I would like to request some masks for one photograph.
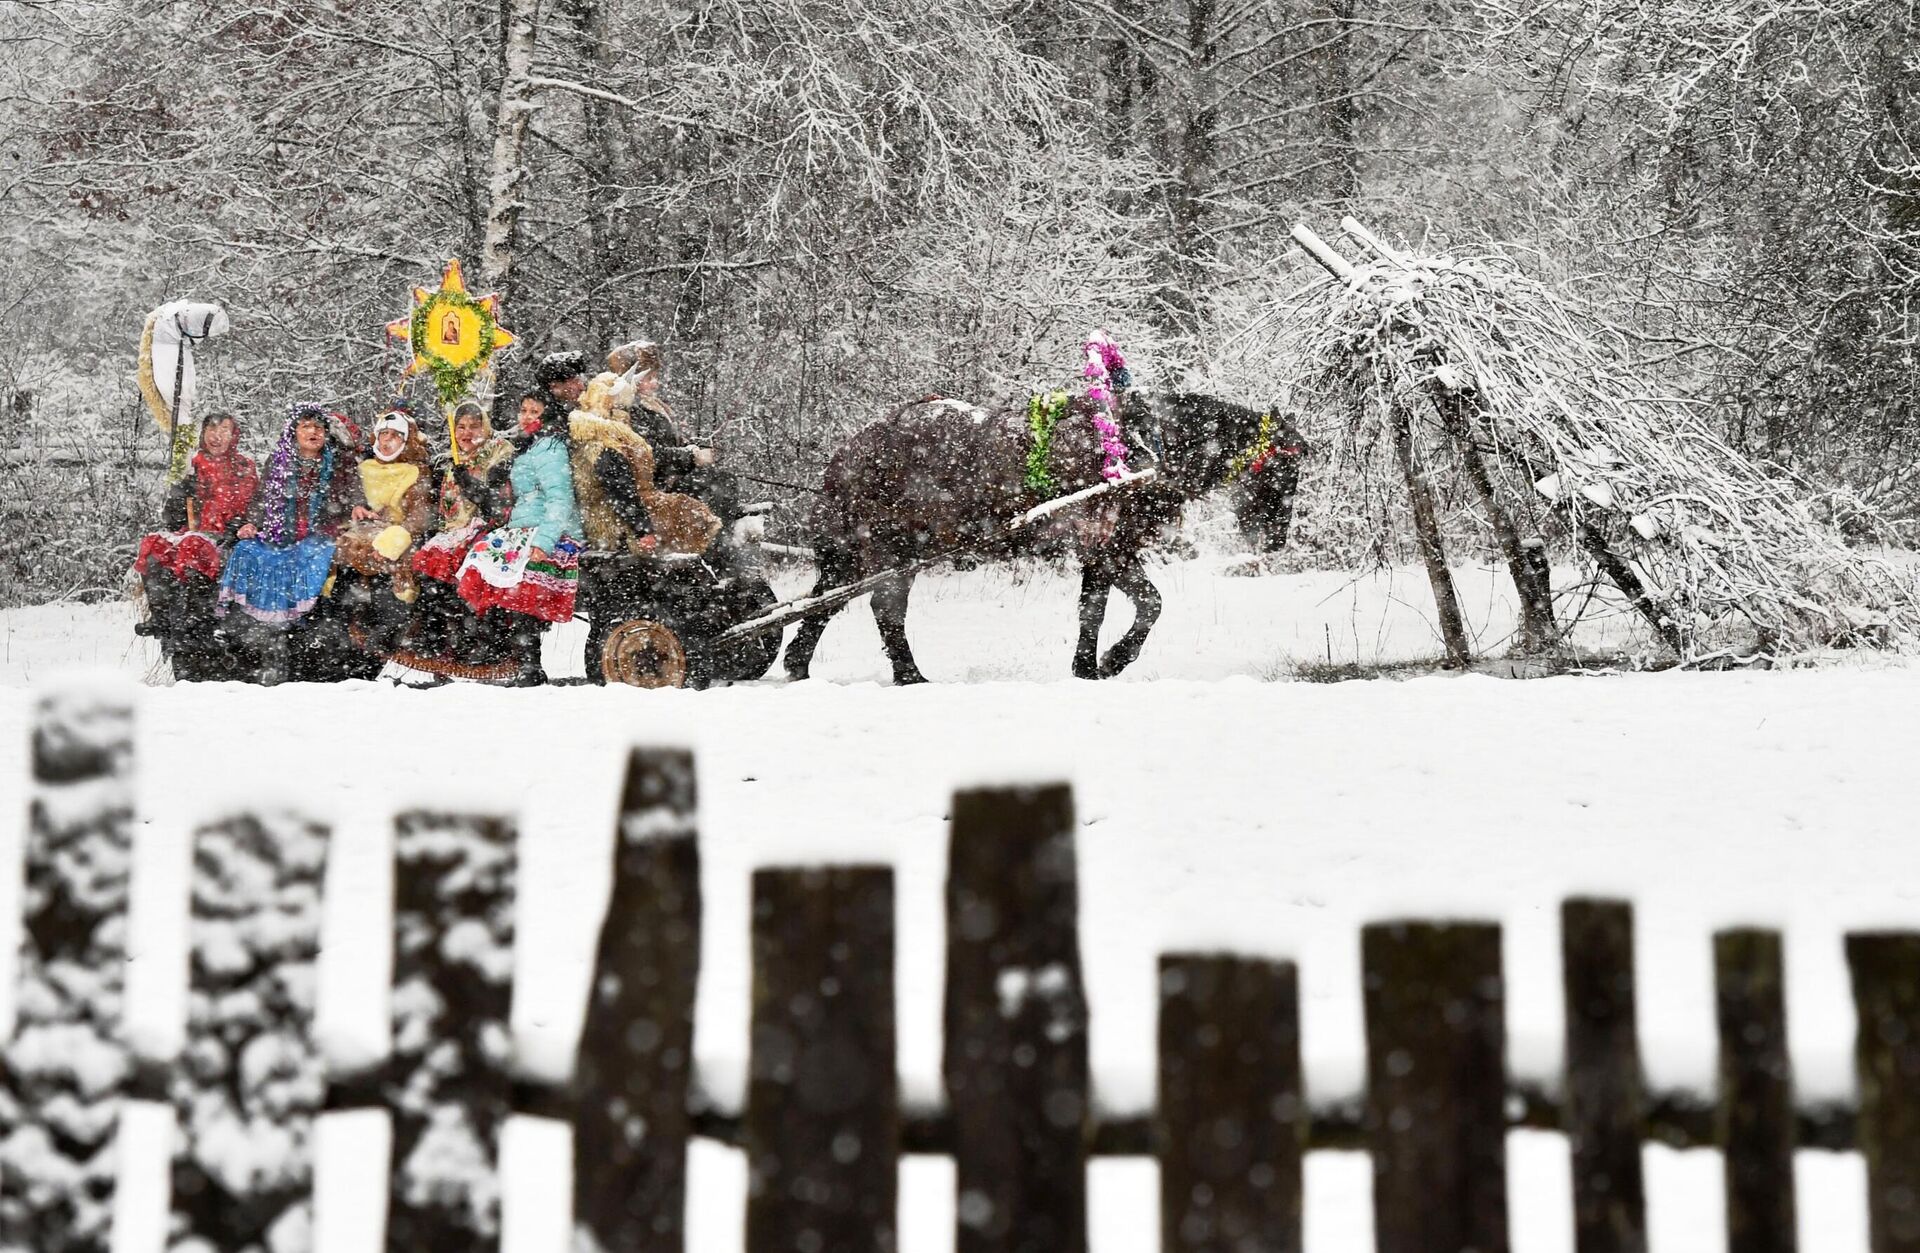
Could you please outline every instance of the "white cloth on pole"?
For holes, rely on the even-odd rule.
[[[227,332],[230,328],[228,317],[220,306],[210,303],[181,300],[167,303],[156,309],[152,345],[152,365],[154,381],[163,400],[177,412],[181,421],[186,423],[195,391],[195,377],[192,344]],[[174,392],[177,369],[179,374],[180,394],[176,407]],[[183,342],[187,343],[184,367],[178,365]]]

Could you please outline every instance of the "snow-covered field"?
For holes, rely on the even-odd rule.
[[[1786,928],[1791,1043],[1803,1096],[1847,1095],[1853,1022],[1839,940],[1847,927],[1920,923],[1920,860],[1910,834],[1920,794],[1920,670],[1882,661],[1782,673],[1616,675],[1513,681],[1475,674],[1328,685],[1283,681],[1313,663],[1391,661],[1435,654],[1430,595],[1420,574],[1230,577],[1205,559],[1158,569],[1168,608],[1140,663],[1112,684],[1067,681],[1075,588],[1053,572],[989,570],[929,577],[917,589],[909,627],[931,686],[893,690],[870,616],[858,605],[829,630],[808,685],[771,681],[703,693],[591,689],[155,687],[140,710],[141,828],[129,1013],[146,1048],[165,1048],[180,1032],[186,838],[196,822],[246,804],[295,806],[335,826],[320,1015],[330,1049],[344,1059],[384,1048],[386,826],[394,809],[419,804],[515,812],[524,833],[516,1032],[529,1069],[560,1071],[571,1047],[606,876],[616,782],[631,743],[691,743],[699,750],[706,913],[697,1045],[701,1081],[724,1103],[744,1089],[748,870],[757,865],[849,857],[898,868],[900,1071],[910,1100],[937,1095],[944,812],[956,783],[1065,776],[1078,791],[1084,944],[1097,1094],[1110,1110],[1140,1110],[1151,1102],[1155,956],[1165,949],[1221,946],[1300,961],[1308,1080],[1316,1098],[1355,1091],[1362,1068],[1358,925],[1392,914],[1493,916],[1505,922],[1512,1066],[1522,1075],[1551,1076],[1560,1052],[1557,904],[1568,892],[1626,893],[1637,903],[1642,1042],[1652,1083],[1710,1088],[1715,1054],[1709,933],[1733,921]],[[30,687],[75,666],[147,678],[154,662],[124,606],[48,606],[0,614],[0,779],[22,779]],[[1683,1253],[1724,1248],[1717,1154],[1648,1148],[1655,1249]],[[512,1127],[511,1253],[562,1248],[565,1136],[525,1119]],[[1515,1248],[1536,1253],[1572,1248],[1564,1140],[1525,1132],[1511,1137]],[[1802,1246],[1825,1253],[1865,1249],[1864,1171],[1854,1155],[1800,1154]],[[1309,1160],[1308,1247],[1316,1253],[1370,1248],[1367,1162],[1354,1154],[1316,1154]],[[1093,1179],[1096,1253],[1148,1250],[1158,1242],[1150,1161],[1101,1161]],[[702,1145],[695,1156],[694,1247],[702,1253],[738,1249],[744,1163],[728,1150]],[[903,1174],[903,1250],[951,1248],[951,1167],[914,1158]],[[377,1124],[355,1115],[330,1121],[322,1194],[341,1195],[351,1171],[378,1177]],[[1463,594],[1488,646],[1506,631],[1511,609],[1488,571],[1461,571]],[[323,1199],[324,1248],[371,1249],[369,1230]],[[156,1227],[134,1220],[159,1194],[129,1190],[121,1253],[159,1247]],[[0,848],[16,860],[20,805],[0,805]],[[578,639],[555,633],[548,668],[577,671]],[[10,994],[11,943],[0,946],[0,1012]],[[18,873],[8,872],[0,912],[12,926]],[[1619,620],[1590,637],[1598,645],[1626,637]]]

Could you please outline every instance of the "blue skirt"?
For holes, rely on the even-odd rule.
[[[284,624],[293,622],[311,610],[324,589],[331,570],[335,544],[331,539],[312,536],[285,547],[274,547],[260,540],[244,540],[235,545],[222,574],[217,612],[224,613],[230,603],[261,622]]]

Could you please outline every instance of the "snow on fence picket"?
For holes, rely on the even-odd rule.
[[[1073,1253],[1086,1248],[1088,1155],[1153,1154],[1161,1175],[1161,1246],[1169,1251],[1300,1250],[1305,1152],[1363,1145],[1374,1157],[1375,1240],[1382,1253],[1507,1249],[1506,1134],[1515,1126],[1562,1129],[1570,1138],[1577,1247],[1584,1253],[1646,1249],[1643,1141],[1724,1149],[1730,1253],[1793,1249],[1794,1147],[1857,1148],[1866,1156],[1874,1253],[1920,1249],[1920,933],[1853,933],[1846,938],[1859,1022],[1859,1108],[1794,1108],[1778,932],[1730,929],[1713,937],[1722,1061],[1716,1105],[1644,1093],[1636,1037],[1631,907],[1576,899],[1561,910],[1568,1065],[1560,1095],[1508,1080],[1499,927],[1488,923],[1391,921],[1362,929],[1368,1091],[1362,1102],[1308,1108],[1300,1063],[1297,971],[1291,963],[1205,952],[1161,958],[1158,1106],[1147,1118],[1104,1120],[1091,1102],[1072,798],[1065,786],[963,791],[955,796],[946,901],[945,1110],[904,1110],[895,1073],[894,886],[890,867],[762,868],[753,879],[750,1079],[742,1114],[695,1107],[692,1040],[701,910],[693,761],[685,751],[635,751],[621,800],[614,877],[572,1082],[563,1090],[516,1079],[508,1027],[517,854],[514,828],[497,818],[410,812],[397,819],[392,1055],[370,1071],[330,1075],[312,1034],[326,830],[294,818],[235,817],[195,835],[188,1031],[179,1056],[134,1058],[122,1024],[133,814],[131,708],[125,694],[48,696],[36,711],[17,1018],[0,1067],[0,1248],[73,1253],[108,1249],[119,1177],[115,1142],[128,1100],[170,1104],[176,1127],[169,1248],[293,1253],[313,1245],[313,1137],[322,1110],[384,1109],[394,1128],[386,1207],[387,1248],[485,1250],[500,1246],[499,1132],[516,1110],[572,1124],[576,1250],[682,1250],[689,1141],[702,1135],[746,1150],[748,1252],[894,1250],[900,1154],[945,1153],[956,1161],[959,1253]]]

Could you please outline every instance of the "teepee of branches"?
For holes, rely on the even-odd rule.
[[[1430,474],[1447,460],[1458,466],[1511,568],[1521,603],[1520,650],[1546,648],[1559,640],[1542,531],[1565,532],[1684,663],[1734,649],[1788,652],[1861,644],[1907,648],[1920,641],[1920,603],[1911,571],[1848,544],[1810,508],[1801,483],[1754,463],[1716,436],[1696,407],[1639,379],[1602,322],[1501,255],[1414,257],[1387,246],[1350,217],[1342,227],[1366,252],[1356,265],[1302,225],[1294,236],[1328,271],[1276,311],[1273,349],[1295,375],[1296,394],[1334,422],[1316,441],[1340,457],[1391,445],[1405,483],[1450,654],[1466,660],[1465,634],[1441,544]]]

